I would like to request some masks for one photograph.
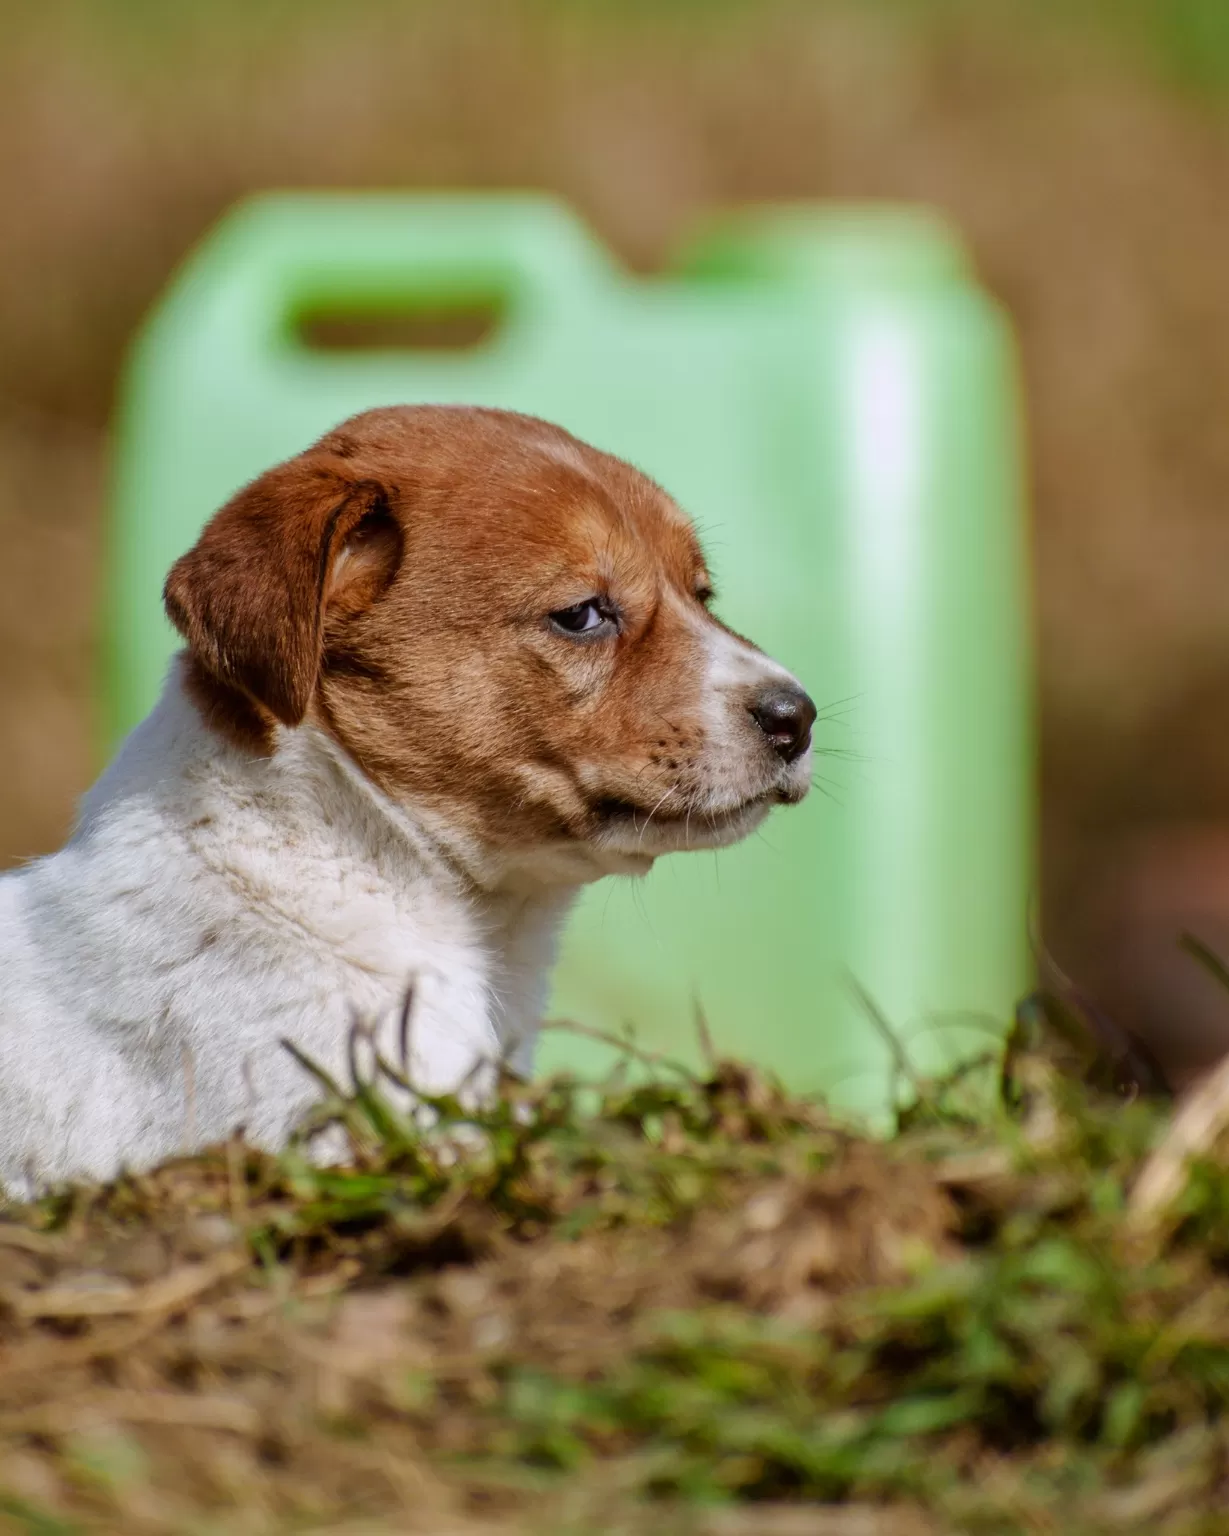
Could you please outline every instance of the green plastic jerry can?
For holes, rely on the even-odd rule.
[[[152,706],[176,641],[160,610],[164,573],[235,488],[357,410],[395,402],[472,402],[536,413],[643,467],[697,518],[716,574],[720,615],[796,672],[817,702],[817,789],[801,808],[776,811],[759,837],[723,853],[668,856],[644,882],[605,881],[585,892],[566,937],[550,1012],[683,1061],[697,1060],[699,1012],[719,1052],[748,1059],[848,1109],[877,1114],[897,1089],[902,1047],[917,1074],[933,1074],[992,1049],[1029,977],[1026,910],[1032,870],[1032,760],[1028,592],[1017,381],[1010,331],[946,226],[920,210],[816,207],[771,208],[723,220],[664,276],[637,280],[621,270],[566,209],[539,196],[264,195],[231,212],[187,261],[139,336],[126,374],[118,419],[107,632],[108,737],[113,742]],[[494,331],[470,350],[318,350],[302,339],[304,315],[474,311],[497,315]],[[608,1058],[594,1039],[552,1030],[539,1050],[542,1067],[591,1071]]]

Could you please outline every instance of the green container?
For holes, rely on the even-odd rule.
[[[392,402],[472,402],[536,413],[637,464],[663,483],[697,519],[716,573],[720,615],[797,673],[818,703],[818,791],[799,809],[776,811],[759,837],[724,853],[668,856],[644,882],[605,881],[584,894],[558,966],[552,1012],[694,1062],[700,1009],[719,1051],[763,1063],[791,1085],[873,1115],[900,1085],[876,1010],[926,1075],[993,1046],[1030,976],[1026,913],[1032,869],[1031,681],[1017,376],[1009,326],[970,273],[962,247],[939,221],[914,210],[807,207],[763,210],[722,221],[662,278],[632,279],[557,202],[535,196],[265,195],[229,214],[184,266],[140,335],[126,373],[117,428],[107,655],[108,740],[127,730],[152,706],[176,641],[160,610],[165,571],[235,488],[355,411]],[[302,341],[303,316],[474,309],[498,310],[495,332],[471,350],[322,351]],[[593,1040],[552,1032],[543,1038],[541,1065],[589,1071],[607,1059]]]

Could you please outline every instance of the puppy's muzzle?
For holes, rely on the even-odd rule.
[[[803,755],[810,745],[812,730],[817,714],[816,706],[808,695],[798,686],[775,683],[758,693],[748,707],[751,715],[775,753],[786,763],[791,763]]]

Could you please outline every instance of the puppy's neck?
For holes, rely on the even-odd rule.
[[[580,882],[551,878],[567,871],[511,865],[446,824],[436,810],[399,804],[372,782],[327,733],[313,725],[275,732],[271,752],[258,753],[208,724],[184,682],[182,660],[173,669],[161,699],[85,799],[74,842],[80,851],[97,836],[139,840],[172,861],[187,858],[240,896],[242,908],[282,931],[297,930],[312,953],[329,952],[341,966],[404,988],[402,931],[435,934],[440,954],[481,955],[492,1026],[507,1048],[510,1066],[524,1065],[541,1012],[559,930]]]
[[[437,803],[410,804],[387,793],[362,769],[338,738],[328,710],[311,702],[305,724],[291,731],[279,725],[273,715],[232,686],[215,678],[192,653],[184,653],[177,662],[180,687],[212,734],[239,750],[240,757],[261,760],[318,755],[329,762],[394,838],[406,839],[443,867],[482,904],[517,907],[539,898],[555,905],[562,889],[574,889],[609,874],[643,876],[655,862],[652,854],[604,851],[574,840],[558,839],[528,847],[485,841],[473,831],[472,819],[462,813],[449,816]]]
[[[290,880],[302,880],[305,864],[322,875],[328,860],[368,866],[375,881],[399,884],[419,873],[438,888],[464,894],[469,877],[450,851],[415,814],[384,796],[324,733],[309,725],[295,730],[275,729],[264,751],[207,721],[188,679],[186,658],[176,659],[158,705],[125,742],[118,756],[82,802],[77,839],[121,815],[152,815],[178,829],[191,847],[211,857],[223,850],[245,860],[267,851]]]

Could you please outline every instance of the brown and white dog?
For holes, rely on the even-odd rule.
[[[283,1036],[336,1072],[354,1015],[392,1031],[408,985],[415,985],[412,1078],[428,1091],[491,1078],[499,1062],[527,1072],[558,932],[579,886],[607,874],[643,874],[666,851],[725,846],[752,831],[775,804],[799,802],[809,788],[813,705],[792,676],[712,616],[710,579],[690,522],[665,492],[633,468],[542,421],[491,409],[394,407],[360,415],[236,494],[171,571],[164,597],[185,642],[159,702],[85,800],[76,833],[60,853],[0,879],[0,1186],[17,1193],[75,1176],[105,1177],[244,1130],[256,1145],[281,1146],[314,1098],[312,1082],[278,1044]]]

